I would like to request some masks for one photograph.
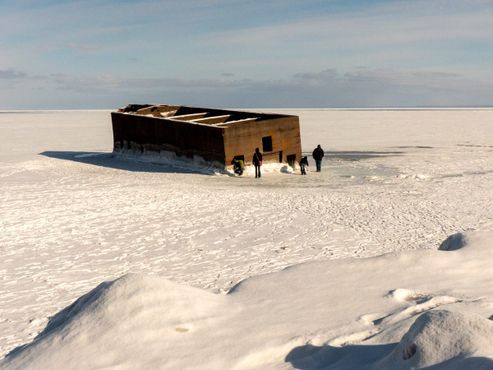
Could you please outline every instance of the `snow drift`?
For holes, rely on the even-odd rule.
[[[493,360],[487,358],[493,358],[493,322],[480,316],[472,314],[466,315],[459,312],[451,312],[444,310],[425,312],[417,319],[390,355],[383,361],[377,364],[376,368],[385,369],[413,369],[430,367],[436,364],[435,369],[444,368],[442,369],[493,368]],[[470,366],[474,362],[475,366]]]
[[[2,368],[69,369],[89,369],[116,366],[129,369],[173,367],[174,358],[162,358],[168,347],[188,332],[206,338],[208,322],[214,320],[215,313],[220,311],[222,297],[197,289],[178,285],[157,277],[129,274],[111,282],[104,282],[53,317],[45,328],[31,344],[16,349],[7,356]]]
[[[493,322],[487,319],[493,310],[491,233],[474,233],[467,235],[468,247],[446,254],[438,250],[393,253],[373,258],[315,262],[302,264],[277,272],[245,280],[225,295],[214,294],[200,289],[182,286],[158,277],[130,274],[111,282],[102,283],[51,318],[45,329],[32,342],[13,351],[0,364],[1,369],[86,369],[103,368],[126,369],[290,369],[365,369],[380,370],[422,368],[451,369],[475,368],[493,369]]]

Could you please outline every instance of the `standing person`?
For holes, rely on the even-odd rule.
[[[306,156],[303,156],[299,163],[301,172],[301,175],[306,175],[306,166],[309,166],[308,161]]]
[[[319,144],[314,150],[312,154],[312,156],[316,163],[317,172],[320,172],[321,170],[321,165],[322,159],[324,156],[324,151]]]
[[[261,176],[261,171],[260,167],[262,166],[262,154],[259,150],[259,148],[257,148],[256,147],[255,152],[253,155],[252,163],[254,164],[255,168],[255,178],[260,178]]]

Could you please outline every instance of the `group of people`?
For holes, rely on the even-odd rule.
[[[254,153],[253,155],[252,162],[255,168],[255,177],[260,179],[261,175],[261,169],[263,157],[261,152],[260,152],[259,148],[256,148]],[[244,162],[242,159],[238,158],[235,157],[232,161],[234,173],[240,176],[242,175],[245,167]]]
[[[321,172],[321,167],[322,159],[324,156],[324,151],[321,147],[321,145],[318,145],[314,150],[312,153],[312,156],[315,161],[316,165],[316,170],[317,172]],[[309,166],[307,156],[303,156],[299,162],[300,167],[301,175],[306,175],[306,167],[308,167]]]
[[[260,152],[259,148],[256,148],[252,158],[252,162],[255,168],[255,178],[261,178],[261,169],[263,157],[261,152]],[[316,165],[316,171],[321,173],[321,166],[322,160],[324,156],[324,151],[321,147],[321,145],[317,145],[317,147],[312,151],[312,156],[315,161]],[[244,170],[244,161],[240,159],[234,158],[232,162],[233,168],[235,174],[242,175]],[[299,162],[301,173],[302,175],[306,175],[306,167],[309,167],[307,156],[303,156]]]

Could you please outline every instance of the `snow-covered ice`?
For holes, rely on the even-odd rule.
[[[0,112],[0,189],[0,354],[12,353],[0,364],[1,368],[97,368],[214,368],[387,369],[443,366],[449,368],[492,368],[490,317],[493,313],[492,223],[493,167],[493,110],[374,111],[314,110],[283,110],[301,116],[303,151],[309,153],[318,143],[327,151],[322,172],[302,176],[275,168],[256,181],[248,171],[243,177],[215,174],[175,162],[163,164],[111,155],[111,121],[108,111]]]

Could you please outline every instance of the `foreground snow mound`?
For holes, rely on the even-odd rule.
[[[167,363],[162,358],[162,351],[167,344],[190,332],[200,332],[214,316],[219,307],[219,301],[222,297],[194,288],[180,286],[161,278],[129,274],[111,282],[104,282],[53,317],[45,328],[32,343],[16,349],[9,354],[0,368],[17,369],[59,369],[86,369],[106,367],[117,363],[126,364],[120,368],[155,368],[154,363]]]
[[[468,247],[449,253],[433,250],[393,253],[371,258],[320,261],[296,265],[278,272],[252,277],[235,286],[227,295],[216,295],[199,289],[178,285],[159,277],[128,275],[114,281],[103,283],[54,316],[45,329],[33,342],[14,351],[4,360],[0,360],[0,369],[186,369],[270,370],[276,369],[333,370],[354,369],[389,370],[418,368],[447,369],[493,369],[493,322],[485,319],[492,314],[493,300],[492,282],[493,235],[489,232],[467,234]]]
[[[410,369],[425,368],[431,366],[435,369],[467,369],[474,362],[474,368],[493,369],[493,361],[485,357],[493,357],[493,322],[480,316],[472,314],[467,315],[457,312],[452,312],[444,310],[428,311],[419,316],[390,355],[377,364],[376,368],[385,369]]]
[[[314,370],[405,370],[417,369],[450,370],[493,370],[493,322],[475,314],[467,314],[442,310],[435,310],[424,313],[418,317],[398,344],[353,344],[342,347],[326,346],[318,347],[311,345],[307,345],[295,348],[286,356],[286,361],[292,364],[295,369]]]

